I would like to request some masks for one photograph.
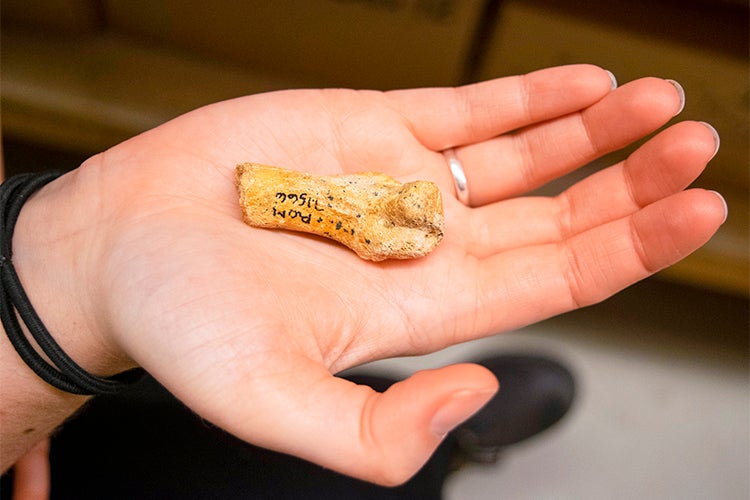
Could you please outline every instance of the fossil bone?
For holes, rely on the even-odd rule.
[[[333,239],[347,246],[364,259],[375,261],[416,258],[426,255],[438,245],[443,235],[443,211],[441,193],[434,183],[426,181],[401,183],[384,174],[376,173],[325,176],[308,174],[254,163],[243,163],[236,167],[236,179],[244,222],[255,227],[284,229],[309,233]]]

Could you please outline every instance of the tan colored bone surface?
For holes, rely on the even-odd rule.
[[[443,209],[440,191],[433,182],[417,181],[403,184],[386,175],[377,173],[325,176],[308,174],[252,163],[244,163],[236,166],[237,182],[244,222],[254,227],[275,228],[306,232],[330,238],[344,244],[364,259],[375,261],[390,259],[406,259],[424,256],[437,246],[443,235]]]

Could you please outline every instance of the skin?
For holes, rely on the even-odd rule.
[[[356,477],[390,486],[407,480],[427,459],[447,432],[474,413],[496,392],[498,381],[482,367],[466,363],[418,373],[381,394],[332,376],[338,371],[375,359],[432,352],[452,344],[492,335],[602,300],[682,258],[704,244],[724,221],[727,207],[715,192],[685,188],[701,173],[719,146],[711,128],[696,122],[677,123],[655,135],[627,159],[589,177],[555,198],[523,196],[530,190],[658,130],[682,108],[680,92],[668,81],[648,77],[612,90],[609,74],[595,66],[560,67],[458,88],[393,91],[304,90],[250,96],[198,109],[95,156],[33,196],[22,211],[14,239],[14,264],[35,307],[63,349],[93,374],[108,375],[141,365],[197,413],[247,441],[304,458]],[[245,160],[323,174],[379,170],[404,182],[425,178],[439,184],[444,196],[445,236],[439,247],[425,259],[371,263],[336,243],[312,236],[252,228],[240,222],[233,168]],[[59,392],[32,375],[0,334],[2,464],[6,469],[87,400]],[[471,208],[456,201],[443,150],[453,146],[467,173]]]

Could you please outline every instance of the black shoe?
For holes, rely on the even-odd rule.
[[[575,383],[573,375],[565,366],[548,358],[523,354],[504,354],[480,360],[475,362],[491,370],[500,383],[500,389],[485,407],[453,431],[459,450],[465,460],[482,463],[495,463],[502,449],[536,435],[551,427],[563,418],[572,406],[575,396]]]

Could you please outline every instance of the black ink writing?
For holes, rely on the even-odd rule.
[[[317,199],[309,196],[307,192],[299,193],[292,193],[276,192],[275,197],[283,204],[288,202],[291,204],[301,207],[305,207],[312,210],[313,209],[317,211],[323,211],[319,204]]]
[[[274,197],[278,200],[278,204],[272,207],[273,216],[285,219],[297,219],[306,224],[310,224],[312,220],[312,215],[311,211],[323,211],[317,199],[311,196],[306,192],[299,193],[283,192],[277,192]],[[317,222],[323,221],[319,216]]]
[[[276,207],[272,207],[272,211],[273,215],[279,217],[283,219],[289,218],[290,219],[295,219],[299,218],[302,222],[306,224],[310,224],[312,216],[312,214],[308,213],[306,214],[300,211],[294,209],[282,210],[277,210]]]

